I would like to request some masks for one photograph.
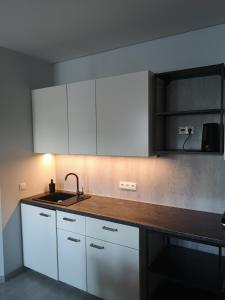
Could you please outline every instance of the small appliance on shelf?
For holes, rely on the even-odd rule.
[[[220,131],[219,124],[217,123],[205,123],[204,125],[203,123],[202,142],[202,146],[201,148],[202,152],[215,152],[219,151],[220,145]]]

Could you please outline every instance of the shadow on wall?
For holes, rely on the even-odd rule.
[[[4,263],[7,268],[5,271],[5,274],[9,274],[15,270],[16,270],[22,267],[23,263],[22,241],[21,220],[20,204],[18,203],[16,207],[6,223],[3,228],[3,238],[4,242],[3,247],[4,253],[8,253],[4,257]]]
[[[3,279],[4,275],[4,266],[3,249],[3,235],[2,237],[3,232],[2,227],[2,221],[1,204],[1,186],[0,189],[0,284]]]

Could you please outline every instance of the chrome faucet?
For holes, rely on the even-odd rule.
[[[82,195],[83,195],[83,189],[81,193],[79,190],[79,178],[77,174],[73,173],[68,173],[65,177],[65,182],[69,176],[72,175],[76,177],[76,190],[77,188],[76,194],[78,197]]]

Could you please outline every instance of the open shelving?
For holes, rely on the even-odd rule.
[[[215,294],[213,293],[209,293],[201,290],[197,290],[192,288],[181,285],[179,285],[166,281],[165,282],[161,284],[152,299],[153,300],[163,300],[167,299],[180,300],[200,299],[209,300],[215,300]]]
[[[158,232],[150,230],[141,231],[141,249],[144,258],[141,262],[142,271],[141,279],[143,282],[141,286],[143,290],[141,299],[146,300],[176,299],[188,300],[192,299],[219,300],[225,299],[225,258],[223,254],[224,245],[215,243],[211,241],[204,240],[190,236],[182,236],[165,232]]]
[[[182,70],[156,74],[156,109],[155,113],[156,125],[156,131],[158,138],[160,135],[160,141],[156,140],[156,155],[171,154],[219,154],[219,155],[223,154],[224,145],[223,126],[224,104],[223,105],[224,91],[224,64],[218,64],[218,65]],[[205,152],[201,151],[201,147],[184,150],[176,145],[172,147],[168,146],[170,143],[171,136],[173,133],[173,141],[176,134],[173,130],[169,135],[168,130],[169,124],[175,120],[182,117],[189,118],[190,122],[194,121],[200,128],[204,122],[213,122],[212,115],[216,119],[216,123],[219,123],[219,146],[220,144],[219,151],[215,152]],[[186,100],[191,107],[183,109],[182,108],[184,98],[178,96],[179,92],[176,91],[176,86],[179,90],[179,84],[182,80],[186,82],[181,93],[179,94],[186,96]],[[211,92],[209,95],[205,94],[204,88],[210,88],[216,91],[218,100],[216,106],[214,96]],[[202,86],[197,84],[188,85],[187,82],[193,82],[196,78],[201,79]],[[216,79],[218,84],[218,88],[210,84],[210,78]],[[178,109],[175,104],[171,105],[175,97]],[[207,96],[207,103],[204,103],[204,95]],[[200,133],[198,139],[201,139]],[[180,118],[177,122],[181,122]],[[192,126],[189,122],[188,126]],[[188,97],[191,97],[190,102]]]
[[[149,268],[149,272],[156,274],[162,278],[174,283],[180,284],[184,286],[206,291],[213,293],[217,292],[218,286],[218,256],[214,254],[194,250],[178,246],[172,246],[172,245],[165,248],[156,260],[151,264]]]

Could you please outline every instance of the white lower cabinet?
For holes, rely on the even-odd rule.
[[[22,204],[21,207],[22,225],[23,245],[23,249],[24,265],[29,268],[41,273],[54,279],[58,279],[57,262],[57,249],[56,226],[56,211],[25,204]]]
[[[113,222],[96,219],[65,212],[61,212],[34,206],[22,203],[21,207],[23,242],[23,246],[24,264],[25,266],[50,277],[61,281],[101,298],[105,300],[139,300],[139,229],[135,227],[120,224]]]
[[[87,289],[89,293],[97,296],[106,300],[139,300],[139,251],[131,248],[122,246],[115,244],[92,238],[86,237],[87,255]]]
[[[67,231],[57,229],[58,237],[58,260],[59,280],[73,286],[86,291],[86,253],[85,240],[85,236],[76,233],[72,233]]]

